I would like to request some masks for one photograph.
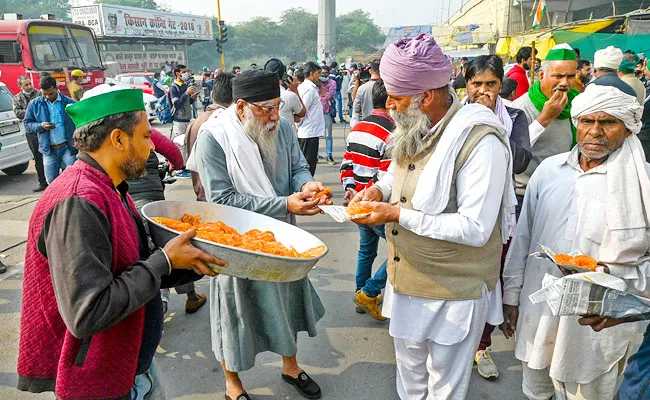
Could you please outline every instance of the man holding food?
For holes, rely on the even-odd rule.
[[[545,158],[569,151],[575,143],[575,129],[571,123],[570,114],[572,100],[579,92],[571,87],[571,83],[575,80],[577,65],[577,53],[565,44],[560,44],[550,50],[540,72],[540,80],[536,81],[525,94],[513,102],[512,107],[523,110],[528,118],[532,158],[524,172],[515,176],[517,197],[521,205],[527,184],[531,176],[537,167]]]
[[[388,96],[386,107],[396,126],[391,144],[391,164],[386,174],[373,186],[358,193],[352,203],[361,200],[361,205],[373,210],[369,216],[354,221],[360,224],[379,225],[385,223],[388,246],[388,276],[382,312],[385,317],[391,318],[389,330],[395,345],[397,391],[400,399],[464,399],[468,389],[474,357],[486,321],[496,326],[502,322],[499,275],[502,248],[514,227],[516,203],[509,144],[507,133],[492,110],[477,104],[462,105],[448,85],[452,70],[451,63],[430,35],[422,34],[414,38],[403,39],[389,46],[383,55],[380,70]]]
[[[232,80],[234,104],[221,113],[215,113],[202,126],[192,152],[196,165],[189,165],[198,172],[204,187],[207,201],[245,209],[295,224],[295,215],[313,215],[320,212],[318,204],[331,203],[329,190],[322,196],[314,196],[325,189],[322,183],[314,181],[289,121],[280,118],[281,96],[276,73],[260,70],[249,70]],[[315,399],[321,396],[320,387],[297,365],[297,332],[307,331],[310,336],[316,336],[316,323],[324,314],[324,308],[308,277],[294,282],[282,283],[248,280],[221,275],[211,281],[210,305],[211,309],[212,347],[216,357],[221,363],[226,379],[226,398],[234,400],[249,399],[238,374],[253,367],[257,353],[270,351],[282,356],[282,379],[291,384],[305,397]]]
[[[164,392],[159,380],[154,357],[161,338],[163,325],[162,302],[159,293],[161,286],[168,287],[199,279],[202,274],[215,275],[205,263],[227,264],[189,244],[196,231],[191,230],[170,241],[164,248],[150,253],[144,227],[128,191],[126,180],[140,177],[145,173],[147,157],[154,148],[151,138],[151,129],[143,106],[141,89],[112,90],[110,85],[101,85],[85,93],[83,100],[65,109],[76,126],[74,140],[79,153],[78,160],[51,183],[36,205],[30,221],[25,261],[18,363],[18,389],[35,393],[53,391],[59,399],[164,399]]]
[[[650,167],[646,162],[641,144],[636,135],[640,131],[643,107],[637,104],[634,90],[618,78],[605,76],[595,81],[573,100],[571,115],[577,130],[577,145],[569,152],[550,157],[540,164],[529,183],[517,229],[506,262],[504,273],[504,335],[509,337],[516,333],[515,355],[523,364],[523,392],[530,399],[569,399],[611,400],[615,393],[617,380],[624,368],[637,328],[636,323],[622,325],[597,333],[586,326],[579,326],[577,316],[553,316],[550,308],[544,303],[534,305],[527,297],[540,289],[546,274],[562,277],[562,272],[554,263],[530,255],[543,245],[558,253],[570,254],[576,251],[591,256],[605,265],[605,271],[626,281],[629,289],[646,290],[646,280],[650,274],[648,229],[650,225]]]

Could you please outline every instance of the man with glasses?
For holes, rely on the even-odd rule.
[[[233,103],[228,109],[215,114],[202,125],[187,167],[198,172],[205,191],[206,201],[245,209],[295,224],[295,215],[314,215],[319,213],[319,203],[331,203],[329,196],[314,199],[314,194],[324,189],[323,183],[314,181],[289,121],[280,118],[281,97],[277,73],[263,70],[250,70],[232,80]],[[320,387],[297,365],[297,332],[305,331],[311,336],[316,336],[316,323],[324,314],[324,308],[309,279],[282,283],[247,280],[223,275],[211,280],[210,303],[211,308],[212,348],[223,369],[226,380],[226,399],[239,400],[249,399],[239,378],[239,372],[253,368],[257,354],[267,351],[282,355],[282,379],[292,385],[305,397],[315,399],[320,397]],[[319,68],[315,76],[317,80],[320,72]]]

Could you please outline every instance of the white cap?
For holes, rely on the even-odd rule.
[[[613,46],[608,46],[607,48],[596,51],[594,58],[594,69],[609,68],[607,69],[617,70],[623,59],[623,54],[622,50]]]

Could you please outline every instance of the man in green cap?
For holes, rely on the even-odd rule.
[[[513,102],[512,106],[524,111],[530,124],[529,129],[532,158],[525,172],[515,176],[518,205],[522,204],[524,194],[530,177],[542,161],[548,157],[570,150],[575,142],[575,129],[570,120],[571,100],[580,93],[576,90],[571,88],[571,83],[575,80],[577,68],[576,53],[571,47],[565,44],[560,44],[550,50],[542,67],[539,74],[540,79],[531,86],[528,92]]]
[[[163,316],[159,289],[197,280],[204,274],[216,275],[207,265],[226,263],[191,246],[189,242],[196,232],[191,230],[173,239],[163,248],[150,253],[145,230],[128,191],[126,180],[143,176],[147,158],[154,147],[150,137],[151,129],[143,106],[141,89],[114,90],[108,85],[101,85],[85,93],[83,100],[65,109],[75,123],[74,142],[79,151],[78,161],[66,170],[50,185],[36,205],[30,223],[25,261],[18,366],[18,390],[33,392],[54,391],[58,399],[162,399],[164,393],[157,376],[154,354],[162,336]]]
[[[623,59],[618,69],[618,77],[634,89],[638,101],[640,105],[644,105],[645,93],[645,85],[635,75],[635,69],[640,60],[637,54],[629,50],[623,53]]]

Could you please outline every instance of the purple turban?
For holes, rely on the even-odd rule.
[[[421,34],[416,37],[403,39],[388,46],[381,60],[380,67],[380,74],[388,93],[401,96],[409,96],[419,94],[431,89],[441,88],[449,84],[452,72],[452,65],[450,60],[445,56],[433,37],[427,34]]]

